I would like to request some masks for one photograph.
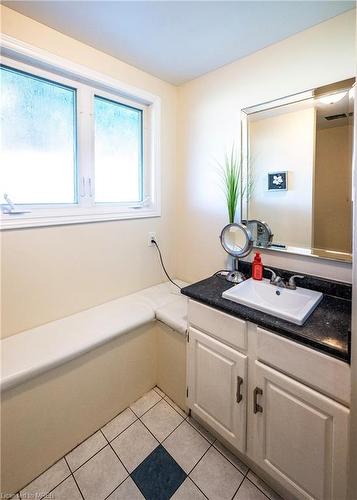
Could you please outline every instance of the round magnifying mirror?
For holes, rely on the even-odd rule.
[[[273,234],[270,227],[266,222],[260,220],[254,219],[247,221],[247,226],[251,233],[253,238],[253,244],[258,247],[263,247],[267,248],[272,244],[273,238]]]
[[[226,252],[234,258],[234,270],[227,275],[227,280],[235,283],[239,283],[245,279],[242,273],[238,271],[238,259],[247,256],[251,251],[253,244],[253,239],[251,233],[247,227],[241,224],[235,224],[230,224],[224,227],[221,233],[220,238],[221,243]]]

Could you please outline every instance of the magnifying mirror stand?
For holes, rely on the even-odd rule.
[[[244,281],[245,279],[244,275],[238,270],[239,264],[238,258],[234,258],[233,260],[234,264],[234,270],[229,273],[226,277],[226,280],[230,282],[238,284]]]

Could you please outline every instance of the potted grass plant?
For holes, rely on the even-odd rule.
[[[226,200],[229,223],[231,224],[235,222],[237,207],[238,203],[245,193],[247,188],[251,189],[250,182],[249,179],[246,187],[242,185],[242,168],[241,161],[234,144],[228,154],[226,151],[223,163],[219,163],[222,180],[222,185]]]

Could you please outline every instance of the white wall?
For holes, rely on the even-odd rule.
[[[254,186],[249,205],[249,218],[263,220],[268,223],[274,235],[274,242],[296,247],[311,248],[312,224],[312,193],[314,165],[315,111],[311,105],[310,109],[297,110],[279,114],[270,117],[258,116],[250,122],[249,129],[251,165],[252,177]],[[284,191],[268,191],[268,172],[288,171],[288,189]]]
[[[178,207],[177,211],[178,231],[177,249],[179,257],[176,275],[189,282],[205,277],[224,266],[226,258],[218,238],[221,229],[227,222],[227,217],[224,198],[218,184],[216,160],[222,160],[225,150],[231,147],[233,141],[239,144],[240,132],[240,109],[350,77],[355,74],[355,54],[354,49],[355,13],[351,11],[339,16],[190,82],[179,89],[179,121],[180,139],[178,149]],[[351,265],[342,264],[270,252],[262,256],[265,263],[303,272],[344,280],[351,281]]]
[[[161,98],[162,113],[161,146],[162,170],[162,217],[153,219],[144,219],[8,231],[2,233],[2,335],[7,336],[93,306],[165,280],[159,265],[155,248],[147,246],[148,231],[156,231],[168,268],[173,273],[175,262],[175,248],[172,237],[173,233],[176,156],[176,116],[177,88],[171,85],[49,28],[5,7],[1,7],[1,22],[2,32],[70,60],[157,95]]]

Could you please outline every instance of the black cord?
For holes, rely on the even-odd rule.
[[[162,255],[158,244],[155,239],[150,240],[155,246],[158,252],[160,260],[161,265],[164,272],[169,281],[174,285],[181,291],[181,287],[176,283],[172,280],[167,271],[164,264]],[[220,274],[227,271],[227,273],[231,272],[231,270],[223,269],[214,273],[212,276],[217,276],[224,277]]]
[[[166,270],[163,260],[161,252],[157,242],[153,239],[150,241],[155,245],[158,252],[161,264],[161,265],[166,276],[170,282],[174,285],[180,290],[181,290],[181,287],[173,281]]]

